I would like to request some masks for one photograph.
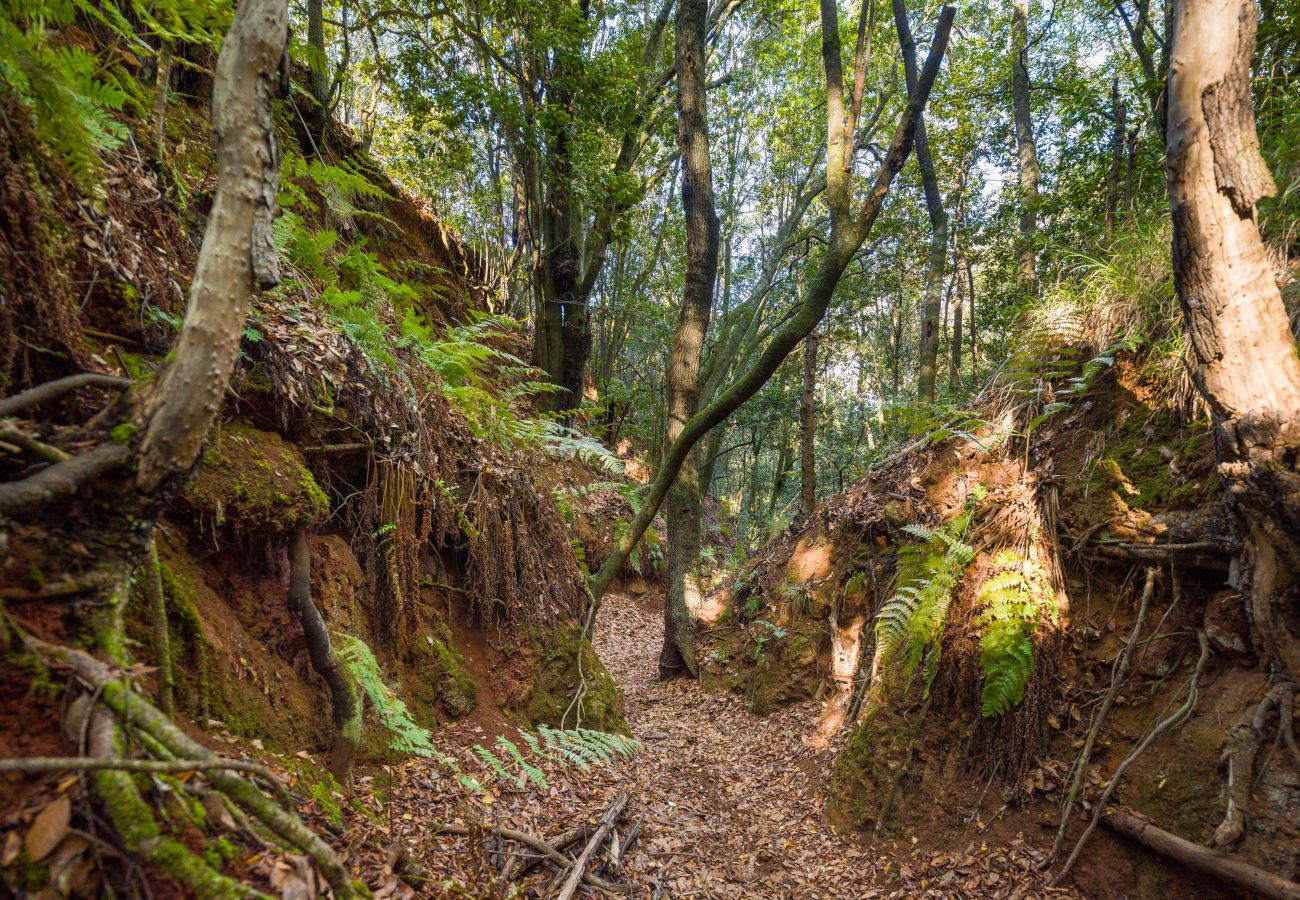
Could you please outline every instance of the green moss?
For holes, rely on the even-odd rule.
[[[123,446],[129,445],[137,430],[137,425],[131,422],[123,422],[113,428],[110,432],[110,438],[112,442]]]
[[[223,427],[205,453],[202,463],[182,495],[180,507],[201,524],[229,525],[240,534],[284,533],[322,521],[330,511],[329,499],[306,467],[301,454],[277,434],[262,431],[237,421]]]
[[[854,830],[864,830],[875,825],[885,797],[896,780],[922,725],[923,717],[915,714],[909,721],[878,707],[868,711],[861,722],[855,727],[833,765],[827,798],[827,815],[834,824]],[[893,808],[898,810],[898,798],[894,798]]]
[[[542,631],[532,637],[532,646],[536,659],[533,671],[532,687],[521,703],[518,710],[528,725],[546,724],[555,727],[574,728],[576,715],[568,709],[578,687],[580,658],[582,673],[588,683],[581,704],[581,723],[583,727],[612,732],[627,733],[629,729],[622,715],[622,699],[612,678],[588,641],[582,640],[580,627],[569,624]]]

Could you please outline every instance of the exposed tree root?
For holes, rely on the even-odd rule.
[[[0,485],[0,515],[10,516],[41,509],[57,499],[74,495],[87,483],[121,467],[131,458],[132,453],[129,447],[108,441],[88,451],[50,466],[25,479]]]
[[[1142,818],[1115,810],[1102,813],[1102,823],[1116,832],[1139,842],[1156,852],[1190,868],[1213,875],[1226,883],[1250,893],[1277,900],[1300,900],[1300,885],[1239,860],[1193,843],[1161,829]]]
[[[97,373],[79,373],[42,384],[0,401],[0,416],[10,416],[34,406],[57,399],[68,393],[83,387],[99,387],[123,389],[129,388],[134,382],[129,378]]]
[[[44,642],[29,636],[24,639],[29,650],[68,667],[91,688],[99,692],[101,700],[123,720],[153,737],[170,752],[180,757],[209,760],[215,757],[212,752],[189,737],[147,700],[140,696],[105,663],[81,651]],[[332,848],[313,832],[293,813],[281,808],[249,782],[227,770],[213,769],[208,776],[212,784],[263,823],[276,835],[309,856],[316,864],[333,890],[336,900],[350,900],[356,893],[342,862]]]
[[[1227,806],[1223,820],[1216,828],[1210,842],[1212,846],[1221,848],[1233,845],[1244,835],[1249,807],[1255,760],[1262,743],[1269,719],[1276,710],[1279,714],[1279,736],[1284,738],[1290,731],[1290,717],[1296,685],[1282,680],[1273,686],[1256,708],[1250,723],[1238,723],[1229,727],[1223,754],[1227,767]],[[1294,734],[1290,738],[1290,747],[1294,748]]]
[[[98,755],[94,757],[25,757],[9,759],[0,759],[0,773],[20,772],[33,773],[116,770],[130,772],[172,774],[213,770],[242,771],[260,776],[274,785],[280,784],[278,778],[266,767],[256,762],[218,757],[202,760],[182,759],[150,760]]]
[[[175,878],[194,895],[205,900],[232,900],[249,897],[263,898],[267,896],[236,880],[220,874],[176,840],[164,837],[150,807],[141,797],[132,776],[118,767],[100,769],[92,778],[94,790],[103,805],[116,832],[127,850],[156,865],[165,873]],[[120,730],[115,718],[100,708],[90,714],[89,735],[91,753],[111,763],[120,763],[121,741]]]
[[[173,659],[171,652],[165,599],[162,586],[161,571],[157,548],[156,534],[151,534],[147,546],[145,589],[149,604],[153,630],[154,649],[159,672],[159,697],[162,712],[169,716],[175,716]]]
[[[353,686],[339,665],[333,653],[328,631],[321,615],[311,598],[310,583],[310,546],[306,529],[297,529],[291,542],[289,607],[296,612],[304,633],[313,668],[326,682],[331,695],[332,717],[335,731],[330,766],[331,773],[339,784],[348,787],[351,783],[351,766],[359,743],[361,730],[361,708]]]
[[[1199,679],[1203,672],[1210,653],[1209,643],[1204,631],[1199,631],[1198,635],[1200,654],[1189,684],[1187,697],[1183,705],[1171,715],[1156,725],[1115,770],[1095,808],[1093,817],[1076,843],[1070,855],[1061,869],[1053,879],[1053,884],[1060,884],[1072,868],[1092,833],[1101,819],[1106,806],[1127,769],[1160,735],[1182,723],[1192,712],[1198,699]]]
[[[1044,866],[1049,865],[1056,857],[1062,846],[1073,807],[1085,778],[1093,747],[1100,733],[1120,685],[1127,679],[1131,660],[1153,593],[1159,570],[1153,567],[1147,569],[1144,587],[1132,630],[1126,643],[1115,662],[1110,686],[1100,707],[1094,717],[1082,748],[1074,766],[1070,787],[1062,804],[1059,827],[1050,852],[1044,862]]]

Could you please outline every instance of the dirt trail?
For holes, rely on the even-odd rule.
[[[734,695],[704,694],[694,681],[658,682],[656,660],[663,633],[661,615],[643,610],[629,597],[611,594],[603,606],[594,645],[625,693],[627,718],[644,749],[628,768],[635,782],[629,793],[647,809],[643,853],[668,864],[665,893],[673,896],[698,895],[727,897],[865,897],[872,887],[887,881],[882,860],[869,850],[830,832],[822,817],[821,774],[832,758],[830,752],[807,747],[802,737],[815,729],[815,706],[807,704],[761,718],[748,713],[742,700]]]
[[[872,842],[831,832],[822,815],[826,777],[836,749],[810,746],[805,739],[817,731],[822,705],[812,702],[786,707],[764,718],[751,714],[740,696],[703,693],[695,681],[658,682],[656,661],[662,638],[662,612],[648,611],[627,595],[611,594],[602,607],[594,646],[625,693],[627,718],[642,746],[634,756],[588,770],[546,764],[548,787],[516,787],[496,778],[487,792],[469,796],[433,760],[411,760],[391,772],[396,781],[385,786],[387,822],[379,827],[384,842],[400,838],[418,848],[432,875],[450,875],[483,891],[476,896],[500,896],[493,884],[509,850],[496,841],[429,833],[429,822],[491,822],[551,836],[599,816],[617,792],[627,790],[632,819],[644,815],[639,840],[628,853],[617,879],[638,886],[638,898],[863,898],[1072,896],[1068,891],[1045,891],[1032,850],[1021,841],[988,847],[976,833],[962,853],[919,852],[909,838]],[[494,725],[462,720],[439,729],[438,744],[479,776],[488,775],[466,749],[475,742],[492,743]]]

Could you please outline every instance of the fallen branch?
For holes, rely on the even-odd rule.
[[[1270,873],[1244,862],[1186,840],[1162,829],[1147,820],[1112,809],[1102,815],[1102,823],[1116,832],[1137,841],[1157,853],[1185,866],[1214,876],[1230,885],[1271,900],[1300,900],[1300,884]]]
[[[626,791],[621,791],[602,817],[596,830],[575,862],[557,895],[557,900],[570,900],[575,894],[584,877],[587,864],[616,823],[626,805],[627,799]]]
[[[516,881],[547,857],[538,855],[525,858],[516,858],[511,860],[502,872],[502,879],[508,883]],[[558,851],[563,851],[573,844],[580,840],[586,840],[591,834],[592,826],[583,823],[546,842],[551,847]]]
[[[468,836],[481,831],[488,831],[510,840],[525,844],[541,853],[545,858],[554,863],[563,871],[571,864],[572,860],[541,838],[529,833],[503,826],[481,825],[440,824],[435,826],[435,831],[450,834]],[[586,883],[603,891],[628,894],[634,893],[635,887],[609,882],[590,873],[583,873],[582,880]]]
[[[1100,820],[1107,804],[1128,767],[1150,746],[1159,735],[1180,724],[1190,715],[1198,699],[1198,683],[1210,654],[1209,642],[1204,631],[1199,631],[1198,635],[1200,654],[1189,684],[1187,698],[1183,705],[1171,715],[1156,725],[1115,770],[1096,805],[1093,817],[1076,843],[1070,855],[1061,870],[1052,880],[1052,884],[1060,884],[1071,869]]]
[[[62,462],[71,458],[70,454],[54,446],[47,444],[32,437],[19,429],[12,427],[2,427],[0,431],[0,441],[13,445],[29,456],[33,457],[44,462],[53,464]]]
[[[1132,655],[1138,639],[1154,590],[1158,569],[1151,567],[1146,570],[1146,578],[1137,614],[1129,637],[1114,664],[1110,686],[1097,713],[1093,719],[1082,749],[1075,765],[1070,787],[1062,807],[1060,824],[1050,852],[1042,864],[1044,868],[1056,858],[1065,836],[1071,812],[1085,777],[1092,750],[1120,686],[1127,678]]]
[[[42,384],[0,401],[0,416],[10,416],[34,406],[54,400],[66,394],[83,387],[99,387],[125,389],[131,387],[134,382],[129,378],[97,373],[79,373]]]

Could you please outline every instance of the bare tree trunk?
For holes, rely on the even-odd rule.
[[[282,0],[243,0],[222,46],[214,79],[211,122],[217,138],[217,190],[191,286],[189,304],[170,360],[144,405],[144,435],[140,443],[136,482],[145,493],[153,493],[167,480],[190,472],[218,412],[235,362],[248,300],[256,286],[267,288],[279,283],[280,274],[272,236],[272,221],[278,189],[278,155],[274,139],[272,101],[281,91],[281,65],[287,34],[287,4]]]
[[[710,318],[719,259],[720,226],[714,203],[707,114],[705,48],[708,0],[678,0],[676,7],[676,62],[678,93],[679,144],[682,163],[682,199],[687,231],[687,268],[681,308],[671,346],[666,401],[669,417],[666,442],[676,443],[698,406],[701,353]],[[665,636],[659,660],[660,679],[697,674],[692,608],[699,600],[700,497],[698,468],[693,451],[687,453],[667,497]]]
[[[972,372],[978,386],[978,356],[975,299],[975,285],[973,275],[973,268],[971,260],[968,256],[965,260],[965,272],[968,291],[969,313],[969,323],[971,350],[971,360]]]
[[[1019,218],[1018,282],[1021,291],[1037,294],[1037,259],[1036,254],[1038,190],[1041,177],[1031,113],[1028,49],[1028,0],[1013,0],[1013,12],[1011,38],[1013,115],[1018,164],[1020,213]]]
[[[290,549],[290,583],[288,605],[296,614],[303,630],[312,667],[324,680],[330,693],[334,736],[330,765],[331,774],[346,789],[351,783],[351,766],[359,743],[361,728],[361,709],[353,686],[334,655],[326,625],[311,596],[310,581],[311,556],[309,539],[305,529],[298,529],[293,536]]]
[[[960,270],[958,260],[955,264],[956,271],[952,306],[952,332],[951,351],[949,361],[948,381],[951,389],[955,389],[961,384],[961,371],[963,328],[963,315],[964,275]]]
[[[819,338],[815,331],[804,340],[802,383],[800,406],[800,440],[801,462],[800,497],[798,524],[802,524],[811,514],[816,502],[815,420],[815,397],[817,358]]]
[[[922,115],[917,127],[915,153],[921,176],[928,216],[931,224],[931,241],[927,270],[919,350],[918,401],[932,404],[935,399],[938,362],[940,312],[944,283],[944,272],[947,249],[947,215],[944,209]],[[905,0],[891,0],[903,58],[908,93],[916,90],[917,70],[915,43],[908,19]]]
[[[1290,634],[1278,608],[1300,567],[1300,363],[1283,302],[1256,226],[1256,202],[1276,190],[1259,150],[1249,81],[1258,13],[1254,0],[1176,0],[1173,7],[1173,43],[1168,90],[1167,151],[1175,281],[1198,365],[1197,380],[1212,409],[1220,471],[1247,532],[1247,560],[1253,564],[1250,593],[1254,619],[1277,666],[1293,677],[1300,674],[1300,641]]]
[[[1108,241],[1112,238],[1116,225],[1125,153],[1126,127],[1126,105],[1120,95],[1118,76],[1112,82],[1112,113],[1114,121],[1111,143],[1111,161],[1107,179],[1105,215],[1105,233]]]

